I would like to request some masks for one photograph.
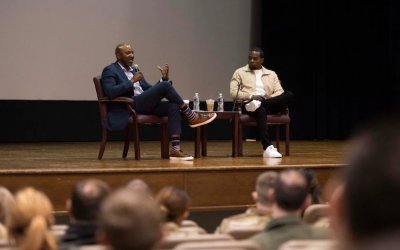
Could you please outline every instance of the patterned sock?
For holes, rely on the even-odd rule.
[[[192,110],[187,106],[185,106],[187,107],[181,110],[185,116],[186,116],[189,121],[192,121],[198,118],[198,114]]]
[[[172,151],[180,151],[181,147],[180,149],[180,138],[178,137],[171,137],[171,141]]]

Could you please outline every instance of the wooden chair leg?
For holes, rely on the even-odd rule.
[[[243,127],[239,122],[238,129],[238,146],[237,144],[238,150],[238,156],[241,157],[243,156],[243,133],[242,129],[243,131]]]
[[[289,124],[286,124],[285,129],[285,155],[288,156],[290,155],[290,129],[289,131],[290,127]]]
[[[133,136],[134,142],[135,158],[136,160],[140,160],[140,140],[139,131],[139,127],[137,123],[134,123],[133,127],[133,131],[134,135]]]
[[[202,132],[201,127],[196,127],[195,130],[195,136],[194,154],[194,158],[200,158],[201,154],[201,136]]]
[[[280,138],[280,125],[275,125],[276,129],[275,127],[276,144],[276,147],[279,152]]]
[[[126,158],[129,148],[130,141],[131,137],[131,132],[132,128],[128,123],[128,125],[125,132],[125,140],[123,152],[122,157],[125,158]]]
[[[100,146],[98,157],[98,160],[101,160],[103,156],[105,149],[105,148],[107,141],[107,131],[105,127],[103,127],[102,130],[102,136]]]
[[[168,129],[168,125],[166,124],[161,124],[161,158],[166,159],[170,158],[169,157],[169,140]]]

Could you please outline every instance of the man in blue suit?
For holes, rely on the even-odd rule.
[[[158,82],[153,85],[149,84],[139,70],[136,64],[132,67],[134,60],[134,51],[130,45],[124,43],[117,45],[115,52],[117,61],[104,68],[101,79],[102,86],[105,94],[110,98],[114,98],[123,96],[132,98],[134,102],[133,106],[138,114],[150,114],[160,116],[168,116],[168,123],[171,142],[172,147],[170,153],[170,159],[181,160],[193,160],[193,157],[185,154],[181,149],[180,145],[181,123],[181,112],[187,119],[190,127],[196,127],[207,124],[216,118],[216,113],[211,113],[203,115],[197,113],[191,110],[183,101],[172,85],[172,83],[169,79],[169,68],[166,63],[163,67],[157,66],[161,73],[162,77]],[[127,124],[129,116],[129,112],[122,110],[111,110],[108,115],[108,128],[111,130],[119,130],[124,128]],[[160,101],[165,98],[169,101]]]

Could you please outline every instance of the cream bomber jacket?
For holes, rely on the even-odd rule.
[[[234,101],[236,98],[236,94],[238,100],[250,100],[252,95],[256,90],[256,77],[254,72],[247,65],[236,70],[233,75],[230,84],[230,94]],[[274,71],[269,70],[262,66],[262,79],[266,95],[265,97],[268,98],[280,95],[284,92],[277,75]],[[237,93],[238,87],[241,89]]]

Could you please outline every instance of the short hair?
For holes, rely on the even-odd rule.
[[[345,213],[348,224],[348,228],[354,239],[364,239],[400,230],[400,203],[396,201],[400,195],[400,120],[397,113],[395,117],[379,117],[379,120],[373,120],[355,133],[352,142],[352,150],[349,160],[349,166],[346,170],[344,177],[345,181],[344,193]],[[371,220],[370,216],[376,216],[377,220]]]
[[[260,54],[260,58],[264,58],[264,52],[261,48],[257,47],[253,47],[250,51],[250,52],[254,51],[259,53]]]
[[[101,204],[106,197],[110,194],[110,188],[107,183],[101,180],[97,179],[86,179],[78,182],[74,185],[71,198],[71,213],[74,219],[84,221],[93,221],[97,220],[97,219]]]
[[[153,193],[151,189],[145,181],[141,179],[135,178],[128,182],[129,183],[125,186],[128,188],[136,192],[141,192],[149,196],[153,196]]]
[[[130,45],[126,43],[121,43],[117,45],[115,49],[115,55],[117,55],[122,47]]]
[[[158,193],[155,199],[156,200],[165,216],[165,221],[172,222],[178,222],[182,215],[188,210],[189,206],[190,199],[186,191],[174,186],[168,186],[161,189]]]
[[[116,191],[105,200],[101,208],[99,228],[104,232],[110,244],[114,250],[125,250],[129,249],[148,250],[153,248],[160,238],[160,228],[161,218],[159,210],[155,202],[147,196],[141,193],[135,192],[127,188],[124,188]]]
[[[275,186],[275,197],[278,207],[284,210],[289,212],[293,212],[301,209],[308,194],[309,189],[306,178],[301,170],[289,169],[281,172]],[[288,181],[285,175],[287,175],[291,178]]]
[[[269,191],[274,189],[275,184],[278,177],[278,173],[274,171],[266,171],[258,176],[256,182],[255,190],[257,194],[257,202],[258,202],[263,205],[267,205],[271,204],[271,201],[269,196],[268,195]]]

